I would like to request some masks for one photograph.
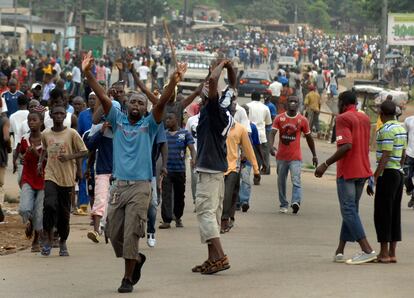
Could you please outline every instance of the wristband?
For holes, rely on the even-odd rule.
[[[328,169],[329,166],[325,160],[324,164]]]

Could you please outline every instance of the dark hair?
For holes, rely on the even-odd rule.
[[[349,105],[356,105],[357,103],[357,98],[355,92],[351,91],[343,91],[345,92],[340,93],[338,97],[338,100],[342,102],[342,104],[346,106]]]
[[[380,108],[381,113],[386,116],[394,116],[396,113],[396,105],[393,101],[389,100],[385,100],[381,105]]]
[[[37,111],[32,111],[27,115],[38,115],[41,121],[44,121],[44,113]]]
[[[18,106],[27,106],[28,104],[29,99],[28,98],[27,96],[23,94],[24,95],[20,95],[17,99]]]
[[[62,105],[58,104],[60,105],[55,105],[51,107],[50,112],[50,114],[54,114],[53,113],[56,108],[63,108],[66,113],[66,107]]]
[[[260,93],[256,91],[253,91],[251,95],[251,99],[254,101],[260,101],[260,97],[261,97]]]
[[[63,92],[62,90],[58,88],[54,88],[54,89],[50,91],[50,98],[51,100],[55,100],[61,98],[63,99]]]

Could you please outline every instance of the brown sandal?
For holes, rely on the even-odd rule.
[[[211,261],[207,261],[209,262],[208,266],[207,266],[203,268],[205,270],[201,271],[201,274],[213,274],[218,272],[221,271],[229,269],[230,267],[229,261],[227,256],[225,255],[224,257],[220,259],[213,262]]]
[[[192,268],[192,272],[197,273],[199,273],[203,271],[206,267],[210,265],[211,262],[208,260],[206,260],[203,264],[199,265],[196,265],[196,266]]]

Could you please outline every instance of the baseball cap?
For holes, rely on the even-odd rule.
[[[42,87],[40,83],[33,83],[31,87],[31,89],[35,89],[39,87],[41,90]]]

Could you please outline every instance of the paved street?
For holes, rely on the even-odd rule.
[[[183,221],[186,228],[157,231],[157,248],[151,249],[142,241],[142,251],[149,258],[143,269],[143,277],[132,295],[145,297],[335,297],[410,297],[412,293],[412,273],[414,262],[414,212],[406,208],[407,197],[404,198],[402,215],[404,240],[397,251],[399,264],[370,264],[355,266],[333,263],[332,258],[338,237],[340,220],[334,177],[330,175],[319,181],[309,173],[303,173],[304,201],[299,216],[277,214],[275,175],[263,177],[262,186],[254,186],[251,208],[247,213],[237,213],[235,227],[222,237],[225,250],[230,257],[231,269],[212,276],[191,273],[190,267],[205,260],[206,250],[199,242],[198,229],[190,197],[186,196],[188,203]],[[88,217],[72,217],[71,233],[68,244],[71,256],[67,258],[58,257],[56,248],[48,259],[24,250],[16,254],[0,257],[0,288],[2,297],[114,297],[119,295],[116,291],[122,277],[123,263],[121,259],[116,259],[110,245],[92,243],[85,237],[88,227]],[[368,237],[374,247],[378,250],[373,223],[373,200],[364,195],[361,204],[361,213]],[[350,256],[358,251],[357,244],[350,244],[345,255]]]

